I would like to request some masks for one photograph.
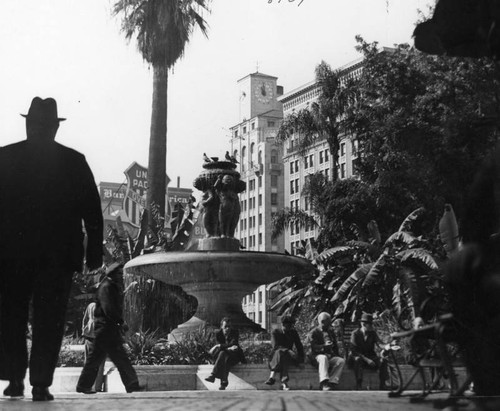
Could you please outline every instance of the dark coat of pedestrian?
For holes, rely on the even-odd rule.
[[[101,364],[108,356],[117,368],[125,388],[128,393],[141,390],[136,373],[123,346],[124,321],[122,316],[123,310],[123,266],[118,263],[114,263],[107,268],[105,277],[99,285],[97,292],[97,300],[94,315],[94,328],[95,338],[94,343],[89,352],[75,390],[85,394],[93,394],[96,392],[92,388]]]
[[[7,358],[7,374],[10,382],[3,394],[13,397],[21,397],[25,394],[23,382],[28,365],[28,353],[26,343],[29,302],[33,303],[32,346],[29,362],[33,401],[44,401],[54,399],[47,388],[51,386],[64,332],[66,309],[74,272],[82,270],[84,251],[84,228],[87,235],[86,262],[89,269],[99,268],[102,264],[103,223],[100,199],[92,173],[83,155],[54,141],[60,122],[66,119],[58,118],[56,101],[52,98],[42,99],[35,96],[26,117],[27,140],[0,147],[0,277],[2,342]]]
[[[304,362],[304,349],[298,333],[293,327],[294,323],[293,318],[286,316],[281,319],[281,329],[276,329],[272,331],[271,336],[272,347],[273,349],[269,363],[269,367],[271,371],[270,376],[265,383],[272,386],[275,382],[275,373],[279,373],[283,390],[289,390],[288,382],[289,380],[289,375],[288,371],[290,366],[297,366]]]
[[[238,330],[232,327],[231,321],[227,318],[223,318],[221,321],[221,329],[216,332],[215,336],[217,344],[210,350],[215,359],[215,363],[211,375],[204,380],[213,383],[216,378],[220,379],[220,390],[225,390],[228,385],[228,375],[232,366],[240,362],[244,363],[246,362],[244,354],[239,344],[239,334]]]

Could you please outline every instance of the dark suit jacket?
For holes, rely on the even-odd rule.
[[[352,332],[350,342],[351,347],[351,352],[353,356],[363,355],[369,358],[377,357],[375,350],[375,347],[380,340],[376,332],[377,331],[368,331],[366,341],[360,328],[358,328]]]
[[[297,331],[294,329],[285,332],[279,329],[272,330],[271,339],[273,351],[275,351],[281,348],[285,348],[289,350],[293,350],[294,345],[297,352],[297,359],[299,363],[303,362],[304,358],[304,349]]]
[[[338,343],[336,337],[334,329],[330,327],[327,332],[328,332],[329,337],[333,344],[329,347],[319,347],[325,344],[325,340],[323,334],[323,332],[320,327],[315,327],[310,333],[308,337],[309,347],[308,357],[313,365],[317,365],[315,357],[320,354],[325,354],[329,356],[340,356],[339,351]]]
[[[99,196],[92,173],[83,155],[56,142],[44,142],[27,140],[0,148],[0,261],[6,262],[34,260],[46,265],[62,267],[74,271],[81,271],[83,256],[83,221],[88,237],[87,254],[87,264],[95,269],[102,264],[102,243],[103,221]]]
[[[240,362],[245,363],[246,361],[243,351],[239,344],[239,333],[237,329],[231,329],[228,334],[227,339],[222,330],[217,331],[216,336],[216,340],[219,345],[220,343],[220,350],[224,352],[228,348],[235,345],[238,346],[238,350],[235,352]]]

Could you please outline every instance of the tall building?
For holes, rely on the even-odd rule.
[[[304,155],[299,154],[297,140],[299,135],[294,135],[285,143],[283,156],[284,168],[284,205],[292,210],[299,209],[311,213],[310,205],[307,198],[301,194],[307,176],[319,172],[323,174],[328,179],[332,179],[333,158],[330,154],[329,147],[325,139],[319,139],[307,151]],[[283,112],[284,118],[293,113],[310,107],[318,98],[321,90],[315,80],[301,86],[283,95],[278,99],[283,105]],[[343,179],[354,176],[354,169],[353,165],[358,155],[357,141],[344,134],[340,140],[338,174],[339,178]],[[301,241],[314,238],[318,235],[319,227],[306,226],[301,228],[298,223],[292,225],[284,232],[284,247],[294,254],[301,245]],[[356,76],[362,68],[363,61],[360,59],[338,69],[341,79],[350,76]]]
[[[283,88],[277,85],[277,77],[255,72],[238,80],[239,96],[239,122],[231,128],[230,152],[239,162],[239,170],[242,180],[246,182],[246,191],[240,194],[241,211],[239,223],[235,235],[247,251],[261,251],[284,252],[283,237],[272,239],[270,230],[272,215],[284,206],[283,189],[283,165],[280,152],[275,137],[283,117],[282,105],[277,98],[283,94]],[[269,296],[265,286],[261,286],[252,294],[243,299],[243,309],[248,317],[268,330],[276,320],[275,316],[268,311]]]

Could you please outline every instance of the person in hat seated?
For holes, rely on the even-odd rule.
[[[217,343],[210,351],[210,353],[216,360],[211,374],[205,379],[207,382],[214,383],[216,378],[220,379],[220,390],[225,390],[228,385],[228,377],[231,367],[239,362],[246,363],[246,360],[243,351],[239,345],[239,333],[237,329],[232,327],[232,324],[229,318],[225,317],[221,320],[221,328],[215,335]]]
[[[0,148],[0,264],[2,271],[0,278],[1,322],[1,341],[5,354],[5,361],[2,376],[8,378],[9,384],[3,393],[12,398],[22,398],[24,394],[24,381],[28,366],[33,401],[49,401],[54,399],[50,391],[65,329],[65,316],[74,272],[82,272],[84,256],[88,270],[94,270],[102,266],[103,221],[100,198],[93,175],[84,155],[55,141],[56,134],[64,118],[59,117],[55,99],[34,97],[28,112],[22,115],[25,119],[27,139]],[[26,334],[31,302],[32,308],[32,344],[28,362]],[[88,242],[84,249],[83,224]]]
[[[128,328],[124,322],[122,315],[123,299],[123,265],[119,263],[113,263],[106,269],[105,276],[100,283],[97,290],[97,300],[94,315],[94,329],[95,337],[94,344],[90,349],[76,387],[76,392],[95,395],[96,391],[92,389],[100,366],[107,355],[118,369],[121,378],[127,392],[142,391],[144,387],[139,386],[137,374],[131,364],[123,345],[123,334]]]
[[[308,356],[312,364],[318,368],[320,384],[320,389],[324,391],[329,391],[337,387],[346,361],[340,356],[339,345],[336,338],[334,329],[331,325],[331,315],[325,312],[318,314],[318,326],[311,331],[308,337],[310,349]]]
[[[363,369],[379,370],[379,381],[380,379],[379,389],[387,389],[386,383],[389,377],[388,370],[388,364],[386,359],[376,354],[376,346],[381,343],[378,335],[373,326],[373,317],[371,314],[363,313],[360,322],[360,327],[352,332],[350,340],[350,354],[348,360],[348,364],[354,371],[356,382],[356,389],[361,389],[363,380]]]
[[[275,381],[275,374],[279,372],[283,390],[289,390],[288,381],[289,381],[288,370],[291,365],[296,366],[304,362],[304,349],[297,331],[293,328],[294,324],[292,317],[288,316],[284,316],[281,320],[281,329],[273,329],[271,336],[273,350],[269,364],[271,372],[269,377],[265,384],[270,385],[274,385]],[[292,351],[295,346],[296,352]]]

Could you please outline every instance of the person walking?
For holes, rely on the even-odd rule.
[[[284,316],[281,320],[281,329],[276,329],[272,331],[271,338],[273,350],[269,364],[271,372],[269,377],[265,384],[270,385],[274,385],[275,381],[275,374],[280,372],[280,379],[283,390],[290,390],[288,385],[289,377],[288,371],[290,366],[296,366],[303,363],[304,359],[304,350],[297,331],[293,328],[294,324],[292,317],[288,316]],[[296,352],[292,351],[295,346]]]
[[[86,308],[82,322],[82,335],[85,341],[84,350],[84,362],[86,362],[88,357],[91,352],[95,350],[95,314],[96,302],[91,302]],[[99,366],[94,385],[95,392],[99,392],[103,391],[104,381],[104,372],[105,360],[103,360]]]
[[[216,378],[220,378],[220,390],[225,390],[228,385],[228,376],[231,367],[239,362],[245,363],[246,361],[242,350],[239,344],[239,333],[237,329],[233,328],[229,318],[225,317],[221,320],[221,328],[216,334],[216,338],[217,344],[210,350],[212,355],[216,358],[212,373],[205,379],[207,382],[214,383]]]
[[[324,391],[330,391],[338,386],[345,363],[344,358],[340,357],[338,343],[336,339],[334,330],[331,326],[331,315],[325,312],[318,314],[318,326],[311,331],[308,337],[310,348],[309,357],[313,365],[318,367],[319,378],[320,382],[320,389]]]
[[[137,375],[131,363],[123,346],[123,332],[127,330],[122,316],[123,308],[123,265],[119,263],[113,263],[106,269],[105,276],[98,287],[96,307],[94,312],[95,322],[94,328],[95,336],[94,343],[89,352],[76,387],[76,392],[87,394],[93,394],[97,393],[92,388],[101,364],[108,356],[118,369],[121,378],[127,392],[142,391],[143,387],[139,386]]]
[[[84,226],[87,239],[85,261],[89,270],[98,269],[102,264],[103,221],[99,196],[92,173],[83,155],[54,141],[61,122],[66,119],[58,117],[56,101],[52,98],[42,99],[35,96],[25,117],[27,140],[0,147],[0,293],[1,307],[0,311],[2,328],[1,339],[6,358],[6,373],[10,382],[3,394],[14,398],[24,397],[24,380],[28,365],[28,355],[26,337],[30,299],[33,305],[32,346],[29,361],[30,381],[34,401],[48,401],[54,398],[49,389],[52,383],[64,332],[66,311],[73,274],[82,270],[84,251]]]

